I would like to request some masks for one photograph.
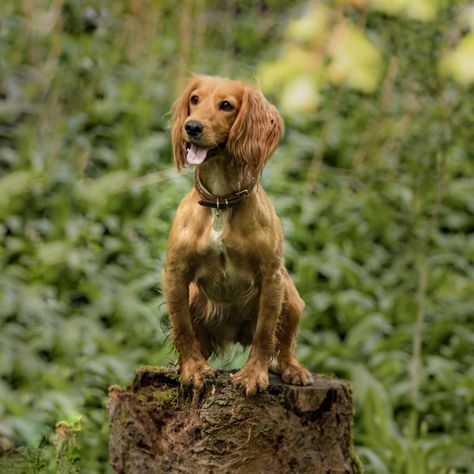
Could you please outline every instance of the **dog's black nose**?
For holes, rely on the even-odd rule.
[[[190,120],[186,122],[185,126],[185,130],[189,136],[196,137],[200,135],[203,131],[204,127],[201,123],[195,120]]]

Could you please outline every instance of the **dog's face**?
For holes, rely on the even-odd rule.
[[[275,107],[268,102],[260,92],[240,82],[211,76],[195,76],[175,104],[174,121],[172,135],[174,156],[177,167],[181,169],[185,164],[198,165],[218,154],[224,154],[233,160],[235,165],[246,171],[246,174],[256,177],[261,171],[265,163],[277,145],[283,129],[283,122]]]
[[[214,153],[225,146],[231,129],[241,107],[244,94],[244,86],[238,82],[221,80],[212,77],[205,80],[199,80],[189,94],[189,113],[184,123],[184,138],[186,142],[187,150],[186,160],[189,164],[198,165]]]

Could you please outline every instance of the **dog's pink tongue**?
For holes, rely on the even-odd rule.
[[[202,163],[206,158],[208,149],[206,148],[200,147],[196,145],[193,143],[189,149],[187,151],[187,160],[189,164],[194,165],[198,165]]]

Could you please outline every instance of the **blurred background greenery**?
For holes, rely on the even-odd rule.
[[[166,313],[160,286],[168,230],[178,202],[192,184],[192,174],[177,175],[172,166],[169,109],[192,71],[241,78],[259,85],[286,117],[286,135],[262,177],[283,223],[287,264],[307,305],[299,334],[298,356],[312,371],[344,376],[353,382],[355,409],[354,439],[367,473],[474,473],[474,5],[462,0],[350,0],[318,1],[262,0],[2,0],[0,10],[0,446],[42,447],[38,472],[57,472],[54,444],[70,428],[82,459],[81,473],[108,473],[105,401],[109,384],[128,384],[138,364],[169,364],[175,357],[162,321]],[[237,350],[215,366],[238,367],[245,355]],[[54,435],[56,422],[62,420],[60,432]]]

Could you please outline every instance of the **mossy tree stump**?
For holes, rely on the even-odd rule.
[[[143,367],[137,371],[133,385],[125,390],[115,387],[110,388],[108,407],[111,429],[109,445],[110,461],[117,473],[134,474],[175,473],[273,473],[359,473],[360,469],[352,447],[351,431],[352,415],[351,392],[347,382],[332,377],[316,376],[313,385],[302,387],[283,384],[278,376],[271,376],[268,390],[249,399],[233,385],[229,372],[219,372],[215,378],[206,380],[204,389],[199,392],[181,386],[175,369]]]

